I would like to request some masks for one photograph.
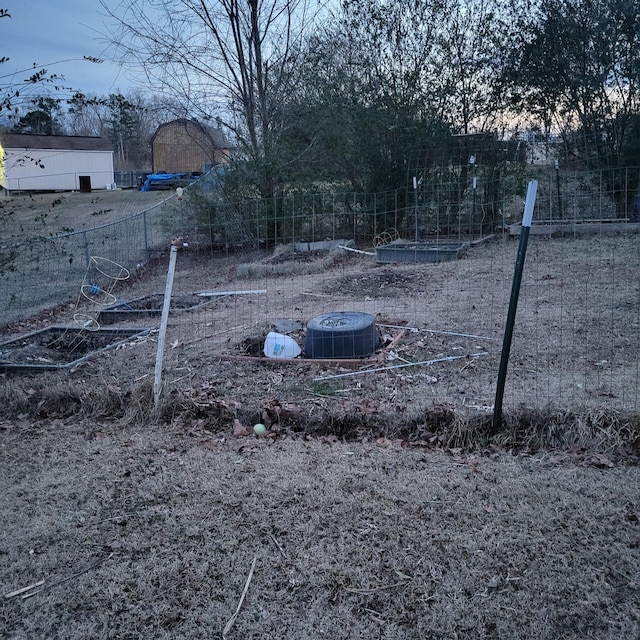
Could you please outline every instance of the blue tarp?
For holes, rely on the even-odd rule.
[[[171,189],[180,186],[185,186],[199,177],[187,172],[183,172],[181,173],[148,174],[143,184],[140,189],[142,191],[147,191],[163,189]]]

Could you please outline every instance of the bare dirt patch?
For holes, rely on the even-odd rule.
[[[406,267],[394,268],[382,267],[370,272],[346,276],[339,278],[333,283],[324,287],[323,292],[338,290],[345,295],[358,295],[365,292],[367,296],[374,297],[392,296],[398,294],[411,295],[425,292],[420,277],[412,268]]]

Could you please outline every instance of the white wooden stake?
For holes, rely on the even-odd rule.
[[[159,332],[155,367],[154,384],[154,400],[155,408],[158,408],[161,393],[162,383],[161,379],[162,375],[164,347],[171,299],[173,282],[176,263],[177,247],[172,245],[170,252],[170,258],[165,291],[163,307]]]

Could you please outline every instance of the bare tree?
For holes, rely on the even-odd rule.
[[[291,72],[307,29],[311,27],[322,3],[292,0],[121,0],[113,9],[114,2],[101,0],[101,4],[117,25],[109,36],[120,60],[141,73],[141,79],[152,88],[174,97],[187,106],[191,114],[205,120],[214,117],[231,131],[238,144],[262,170],[261,192],[268,196],[273,189],[274,148],[284,124],[280,118],[279,101],[289,90],[294,77]]]
[[[16,121],[35,105],[39,102],[60,104],[64,97],[71,96],[77,105],[83,99],[87,104],[92,101],[79,91],[65,85],[64,75],[51,71],[51,67],[55,67],[77,60],[68,59],[49,63],[45,65],[34,63],[27,68],[4,73],[4,69],[0,67],[0,116],[5,124]],[[93,64],[101,64],[103,60],[90,56],[84,56],[78,59]],[[10,57],[2,55],[2,43],[0,43],[0,66],[11,61]],[[12,18],[8,11],[0,7],[0,18]]]

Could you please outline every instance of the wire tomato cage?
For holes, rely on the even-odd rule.
[[[99,314],[104,308],[114,304],[119,301],[113,292],[118,283],[130,278],[130,271],[123,266],[107,258],[96,256],[91,256],[85,274],[76,303],[73,318],[74,322],[83,329],[90,331],[98,331],[101,327],[98,321]],[[86,310],[82,308],[88,301],[89,305]]]

